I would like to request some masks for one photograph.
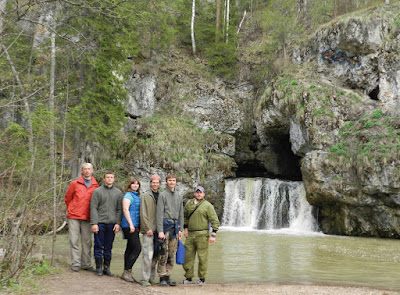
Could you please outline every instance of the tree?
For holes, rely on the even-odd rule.
[[[196,57],[196,45],[195,41],[194,26],[195,12],[196,14],[195,5],[195,0],[192,0],[192,9],[191,26],[191,32],[192,48],[194,57]]]

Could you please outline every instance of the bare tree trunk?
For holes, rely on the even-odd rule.
[[[241,28],[246,16],[246,12],[247,13],[245,9],[242,20],[240,22],[238,27],[237,34],[239,34]]]
[[[229,16],[230,10],[229,12],[230,4],[230,0],[227,0],[227,11],[226,13],[227,17],[226,32],[226,43],[228,43],[229,31]]]
[[[219,43],[220,40],[219,39],[220,21],[221,4],[221,0],[217,0],[217,4],[216,19],[216,43]]]
[[[67,77],[66,94],[65,109],[64,114],[65,112],[64,118],[63,131],[62,146],[61,157],[61,161],[60,182],[62,182],[65,165],[65,142],[66,138],[67,120],[68,109],[69,91],[69,82],[68,75],[69,75],[68,71],[69,67],[69,63],[68,62],[67,69],[67,73],[66,75]],[[62,188],[60,186],[60,192],[59,192],[61,195],[61,190]]]
[[[194,28],[195,10],[195,0],[192,0],[192,11],[191,28],[191,34],[192,44],[193,54],[195,58],[196,56],[196,46],[195,41]]]
[[[7,0],[0,0],[0,41],[2,44],[3,29],[4,31],[3,27],[5,12],[6,8]]]
[[[57,198],[57,180],[56,157],[55,130],[55,104],[54,100],[55,78],[55,70],[56,56],[55,35],[54,30],[51,36],[51,59],[50,82],[49,107],[51,112],[50,127],[50,155],[51,163],[53,167],[53,171],[51,177],[51,183],[53,187],[53,237],[52,246],[51,265],[53,265],[54,259],[57,228],[56,218]]]
[[[7,49],[1,41],[1,48],[4,52],[15,79],[19,87],[21,95],[26,111],[28,115],[26,118],[28,126],[27,126],[29,134],[28,141],[29,152],[33,153],[33,131],[32,122],[30,116],[31,113],[29,103],[25,95],[25,92],[24,87],[16,70]]]
[[[223,28],[223,36],[225,36],[226,26],[226,10],[227,12],[226,7],[227,0],[224,0],[224,13]]]

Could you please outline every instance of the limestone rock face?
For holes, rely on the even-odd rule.
[[[299,48],[293,52],[293,63],[300,64],[307,61],[313,61],[317,64],[316,69],[317,73],[322,75],[334,85],[345,88],[357,89],[363,93],[375,95],[382,103],[385,110],[390,112],[400,114],[399,84],[400,76],[398,52],[400,48],[400,31],[395,22],[396,16],[391,7],[380,7],[368,11],[368,15],[346,19],[334,24],[330,23],[319,31],[308,41],[312,45]]]
[[[151,74],[147,75],[134,74],[125,84],[125,88],[128,92],[126,104],[126,109],[128,113],[131,117],[136,117],[151,116],[156,109],[156,98],[155,94],[156,84],[156,80],[155,76]]]
[[[300,67],[299,72],[291,76],[281,77],[269,85],[263,96],[254,104],[254,117],[257,133],[262,143],[266,145],[274,138],[285,136],[289,138],[292,152],[301,157],[301,174],[305,185],[308,201],[319,209],[319,220],[321,229],[326,233],[333,234],[400,238],[400,180],[398,150],[397,146],[400,142],[400,107],[400,61],[396,53],[400,47],[399,29],[392,24],[398,16],[389,9],[379,8],[367,12],[368,16],[348,18],[325,26],[307,41],[305,45],[293,51],[293,62]]]

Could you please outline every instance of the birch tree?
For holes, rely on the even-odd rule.
[[[195,11],[195,0],[192,0],[192,10],[191,27],[191,32],[192,48],[194,57],[196,57],[196,49],[195,36],[194,29]]]
[[[221,5],[221,0],[217,0],[216,15],[216,43],[219,43],[219,38],[220,22]]]

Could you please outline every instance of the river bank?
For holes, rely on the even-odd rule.
[[[263,294],[282,294],[299,295],[310,294],[329,295],[333,294],[338,295],[391,295],[400,294],[400,292],[389,290],[359,287],[334,286],[287,284],[213,284],[207,284],[202,286],[178,284],[178,287],[165,287],[153,286],[145,288],[136,283],[129,283],[122,280],[118,276],[110,277],[99,277],[89,272],[84,271],[76,272],[71,271],[68,265],[57,263],[57,267],[61,269],[58,273],[46,275],[39,280],[38,284],[41,288],[40,293],[36,292],[27,294],[52,294],[56,295],[75,294],[95,295],[102,294],[172,294],[176,295],[191,294],[197,295],[208,294],[250,294],[254,295]]]

